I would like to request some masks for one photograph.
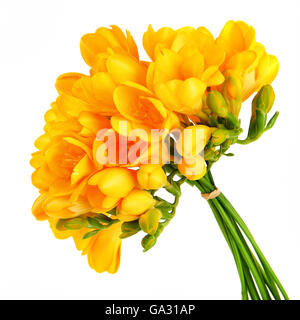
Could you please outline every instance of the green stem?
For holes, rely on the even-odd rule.
[[[268,262],[254,239],[248,228],[242,219],[231,204],[223,194],[222,193],[219,197],[220,202],[226,207],[229,209],[230,213],[233,218],[238,224],[249,240],[256,252],[262,264],[267,271],[268,277],[272,277],[282,294],[284,298],[288,300],[289,298],[287,294],[279,280]]]
[[[277,285],[285,299],[289,298],[280,282],[261,251],[250,232],[246,225],[231,204],[223,194],[220,194],[217,198],[221,205],[227,212],[231,217],[231,218],[235,225],[236,223],[240,226],[239,227],[236,225],[236,230],[246,250],[250,253],[255,264],[259,272],[263,277],[264,281],[273,295],[275,299],[281,299],[276,286]],[[213,179],[210,170],[209,170],[207,175],[201,179],[201,182],[205,184],[207,188],[210,188],[211,190],[215,189]],[[240,227],[248,239],[255,250],[260,261],[263,267],[263,270],[250,250],[239,228]]]
[[[271,299],[270,292],[276,300],[280,300],[280,296],[276,286],[277,284],[285,299],[289,299],[287,295],[278,279],[260,250],[253,238],[250,232],[241,218],[233,207],[223,194],[221,194],[217,197],[208,201],[211,208],[225,238],[233,254],[241,282],[243,300],[248,299],[248,291],[251,298],[256,300],[260,298],[252,278],[252,274],[263,299],[267,300]],[[215,188],[213,180],[210,170],[209,169],[207,175],[200,180],[192,182],[202,193],[207,193],[212,192]],[[245,234],[253,247],[261,263],[261,266],[251,251],[241,231]]]
[[[233,237],[242,255],[250,269],[256,282],[263,299],[265,300],[269,300],[270,298],[269,294],[264,283],[264,281],[261,276],[257,269],[255,264],[252,259],[251,255],[248,253],[243,244],[237,232],[236,231],[234,226],[230,219],[227,215],[223,208],[220,204],[216,198],[211,200],[212,201],[213,201],[219,212],[225,222]]]

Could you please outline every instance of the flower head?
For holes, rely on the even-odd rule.
[[[218,160],[237,139],[242,130],[238,117],[243,101],[256,91],[260,91],[254,100],[248,138],[252,141],[273,125],[276,117],[266,125],[267,115],[274,101],[274,93],[270,85],[278,71],[278,62],[275,56],[267,54],[262,44],[256,42],[254,29],[243,22],[228,21],[216,39],[205,27],[186,27],[176,30],[167,27],[154,31],[150,25],[143,38],[143,45],[150,58],[149,62],[140,60],[136,44],[128,30],[124,34],[118,26],[102,27],[82,37],[80,43],[81,56],[90,68],[89,74],[69,72],[58,77],[55,84],[58,96],[45,115],[44,133],[35,141],[36,152],[32,154],[31,164],[34,169],[31,182],[39,191],[39,195],[33,205],[32,212],[37,220],[47,220],[55,236],[60,239],[73,238],[77,249],[88,256],[89,265],[98,272],[117,272],[120,262],[121,240],[140,231],[147,233],[141,243],[145,251],[154,246],[158,237],[174,215],[181,191],[180,186],[184,181],[201,179],[207,171],[207,166]],[[176,199],[171,203],[156,195],[156,191],[162,188],[172,194]],[[172,180],[177,173],[179,180]]]

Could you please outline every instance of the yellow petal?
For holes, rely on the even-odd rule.
[[[155,67],[153,78],[153,84],[164,83],[171,80],[176,79],[180,79],[180,68],[182,61],[182,57],[178,54],[170,50],[165,49],[161,51],[161,52],[158,56],[155,62]]]
[[[258,67],[256,78],[262,82],[262,85],[270,84],[275,78],[279,70],[279,64],[278,60],[275,56],[271,55],[267,55],[266,62],[262,61],[261,62]]]
[[[144,33],[143,40],[143,45],[149,57],[153,60],[155,59],[156,55],[156,48],[159,46],[160,49],[165,48],[171,48],[172,43],[175,35],[175,31],[173,29],[166,27],[162,28],[155,32],[152,27],[153,26],[149,25],[148,30]]]
[[[48,217],[43,209],[43,203],[46,198],[46,196],[44,195],[40,195],[35,201],[32,207],[32,212],[36,219],[40,221],[42,221],[48,219]]]
[[[57,229],[56,226],[57,223],[59,219],[50,217],[48,220],[49,222],[50,227],[54,235],[57,239],[66,239],[72,236],[74,231],[70,230],[66,230],[62,231]]]
[[[113,273],[117,271],[120,261],[120,255],[121,239],[118,237],[121,233],[121,224],[119,223],[113,225],[107,229],[101,231],[96,235],[96,239],[93,244],[90,248],[88,254],[88,260],[90,267],[99,273],[106,271]]]
[[[219,70],[217,66],[212,66],[208,68],[205,71],[202,75],[201,80],[208,86],[217,86],[223,83],[225,79],[223,75]]]
[[[92,113],[88,112],[84,112],[80,113],[78,120],[81,125],[88,129],[96,135],[99,130],[102,129],[106,129],[110,128],[110,123],[108,119],[100,115],[96,115]]]
[[[71,94],[72,88],[75,82],[86,75],[78,73],[66,73],[61,75],[56,79],[55,86],[58,92],[58,93],[62,94],[64,93]]]
[[[132,190],[136,183],[135,173],[131,170],[124,168],[108,168],[99,172],[92,176],[89,180],[89,185],[98,185],[102,193],[108,196],[119,198],[125,197],[128,193]]]
[[[160,84],[155,87],[155,91],[158,96],[169,109],[175,111],[191,115],[199,113],[201,111],[202,103],[202,98],[206,88],[206,84],[200,80],[196,78],[190,78],[184,81],[176,80],[170,81],[165,84]]]
[[[85,144],[82,142],[78,140],[71,137],[65,137],[64,140],[71,144],[76,146],[80,148],[84,151],[85,151],[87,155],[88,155],[91,160],[92,158],[92,156],[90,148]]]
[[[71,175],[71,185],[73,186],[76,184],[85,177],[91,173],[94,169],[93,163],[87,155],[85,155],[75,166]]]
[[[245,49],[244,37],[242,32],[239,26],[236,22],[232,21],[228,21],[225,25],[216,41],[217,45],[218,44],[222,46],[226,52],[228,56],[230,56]]]
[[[96,239],[95,237],[91,237],[86,239],[83,239],[83,236],[91,230],[86,228],[81,228],[83,229],[73,231],[72,235],[73,237],[74,242],[77,249],[77,250],[81,251],[85,251],[82,253],[85,254],[94,242]]]
[[[80,48],[82,56],[86,63],[90,66],[92,66],[95,62],[97,54],[104,51],[110,46],[108,41],[100,34],[95,33],[91,34],[92,33],[84,35],[81,39],[80,44]]]
[[[249,51],[244,51],[233,56],[227,61],[226,66],[227,69],[233,69],[242,74],[243,74],[248,71],[251,67],[251,65],[255,62],[256,58],[256,53],[253,51],[247,50]]]
[[[121,204],[121,212],[130,215],[139,215],[143,213],[154,206],[155,202],[155,201],[150,193],[144,190],[133,189],[122,201]]]
[[[136,60],[129,56],[121,54],[113,54],[107,59],[107,63],[106,63],[108,71],[112,76],[112,77],[116,83],[121,83],[127,81],[131,81],[139,83],[144,85],[146,82],[146,68]]]
[[[34,168],[36,169],[40,167],[41,167],[45,160],[44,157],[44,155],[40,152],[39,151],[34,153],[33,152],[32,157],[30,161],[30,165]]]

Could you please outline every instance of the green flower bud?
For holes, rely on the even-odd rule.
[[[215,151],[212,150],[212,149],[208,149],[204,151],[204,159],[207,161],[217,161],[219,157],[218,156]]]
[[[160,219],[162,218],[162,214],[160,210],[156,208],[154,208],[149,210],[139,218],[139,225],[142,230],[147,233],[151,235],[154,235],[157,230],[159,223]]]
[[[237,118],[230,112],[229,111],[228,105],[226,101],[221,93],[217,91],[210,91],[207,96],[207,103],[209,107],[216,115],[220,117],[225,118],[235,127],[239,127],[239,122]]]
[[[207,101],[207,104],[212,111],[217,115],[220,117],[226,118],[228,113],[228,107],[226,102],[224,98],[220,92],[213,90],[208,93],[206,101]]]
[[[271,85],[266,85],[264,86],[263,86],[259,92],[258,92],[256,100],[256,110],[260,110],[264,113],[267,114],[271,109],[274,103],[275,98],[275,94],[273,89]]]
[[[229,130],[223,129],[217,129],[212,133],[212,137],[211,139],[212,143],[216,146],[220,145],[226,141],[228,139],[232,139],[238,137],[238,136],[242,131],[242,129]]]
[[[239,76],[232,71],[227,71],[225,74],[225,79],[223,87],[223,95],[228,105],[229,111],[238,118],[242,103],[242,82]]]
[[[123,222],[121,226],[122,233],[123,232],[125,233],[130,232],[136,232],[140,231],[139,221],[138,219],[133,221],[127,222]]]
[[[61,219],[57,222],[56,227],[57,230],[63,231],[67,229],[68,230],[78,230],[82,228],[87,226],[87,222],[84,218],[80,217],[75,217],[77,218],[65,219]]]
[[[267,118],[268,113],[271,109],[274,103],[275,98],[275,94],[273,89],[271,85],[266,85],[261,88],[254,98],[252,102],[252,115],[249,127],[248,135],[248,139],[258,139],[262,135],[266,128]],[[272,126],[272,121],[271,124]]]
[[[143,238],[141,243],[143,248],[144,248],[144,252],[148,251],[150,249],[155,245],[157,240],[156,237],[155,237],[151,235],[147,235]]]
[[[227,130],[223,129],[217,129],[217,130],[213,132],[211,140],[213,144],[217,146],[223,143],[228,137]]]

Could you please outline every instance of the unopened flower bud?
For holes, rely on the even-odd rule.
[[[167,178],[165,173],[161,166],[157,164],[143,164],[145,165],[141,165],[137,173],[137,179],[141,187],[146,190],[159,189],[167,184]]]
[[[211,149],[207,149],[206,151],[205,149],[204,158],[207,161],[216,161],[218,160],[218,156],[215,151],[214,151]]]
[[[192,126],[187,126],[181,133],[180,137],[176,143],[176,148],[177,152],[185,158],[193,157],[200,153],[205,147],[211,136],[211,133],[216,129],[203,125],[196,125]]]
[[[136,231],[136,232],[140,230],[141,229],[139,225],[139,221],[137,220],[133,220],[135,221],[126,222],[122,223],[122,224],[121,228],[122,232],[132,232]]]
[[[242,82],[240,76],[238,75],[233,71],[227,71],[225,74],[225,79],[223,87],[223,95],[228,105],[229,111],[238,118],[242,102]]]
[[[199,155],[198,155],[193,158],[187,159],[182,158],[182,164],[178,164],[178,170],[186,177],[190,180],[197,180],[201,178],[205,175],[206,171],[206,167],[205,162],[203,157]]]
[[[139,222],[138,220],[134,220],[134,221],[127,222],[123,222],[121,226],[122,234],[121,232],[120,238],[123,239],[127,238],[135,234],[141,230],[140,225],[139,227]]]
[[[115,167],[113,168],[107,168],[98,172],[89,179],[89,185],[98,185],[101,192],[107,196],[117,198],[121,198],[126,196],[134,187],[136,182],[135,177],[135,173],[131,170],[124,168]]]
[[[229,107],[226,101],[221,93],[217,91],[213,90],[208,93],[207,98],[207,103],[209,107],[217,116],[228,119],[229,122],[233,124],[234,128],[239,126],[239,122],[237,118],[230,112],[229,111]]]
[[[207,96],[207,104],[212,111],[218,116],[221,117],[226,118],[228,113],[228,107],[226,102],[223,96],[220,92],[213,90],[214,91],[210,91]]]
[[[156,237],[155,237],[151,235],[146,235],[142,240],[142,242],[141,242],[143,249],[144,247],[144,252],[149,250],[150,249],[155,245],[157,240]]]
[[[74,218],[65,220],[64,225],[65,228],[69,230],[78,230],[84,227],[86,227],[87,223],[86,220],[80,217],[78,217]]]
[[[117,217],[122,221],[131,221],[135,220],[142,214],[154,206],[155,202],[155,201],[150,193],[144,190],[134,189],[123,199],[120,205],[119,209],[117,213]]]
[[[256,100],[256,110],[261,110],[265,113],[268,113],[271,109],[274,103],[275,98],[275,94],[273,89],[271,85],[266,85],[264,86],[263,86],[259,92],[258,92]]]
[[[226,141],[227,139],[236,138],[242,131],[242,129],[231,130],[221,129],[217,129],[217,130],[213,132],[211,140],[214,145],[216,146],[220,145]]]
[[[275,94],[273,89],[271,85],[266,85],[261,88],[254,98],[252,102],[252,115],[250,123],[248,135],[248,139],[257,139],[262,135],[265,130],[266,125],[267,121],[267,114],[271,109],[274,103],[275,98]]]
[[[153,208],[141,216],[140,215],[139,222],[140,228],[145,232],[151,235],[154,235],[157,230],[159,222],[162,217],[162,214],[160,210],[156,208]]]

